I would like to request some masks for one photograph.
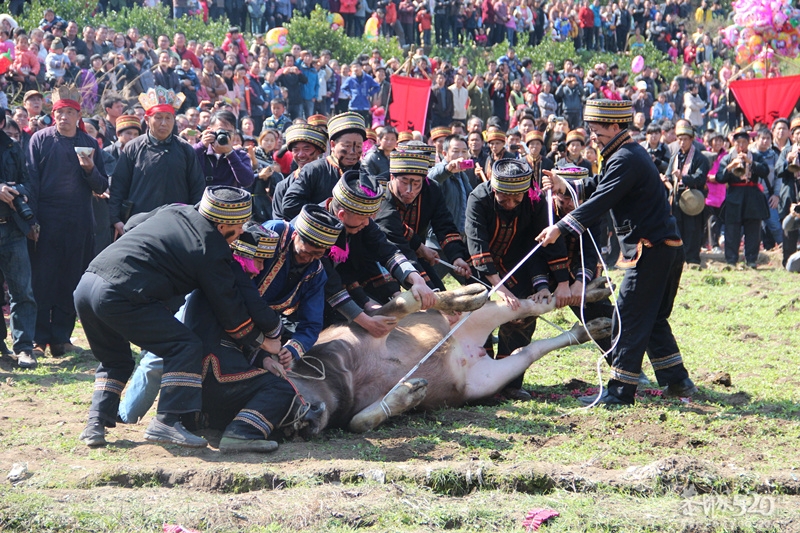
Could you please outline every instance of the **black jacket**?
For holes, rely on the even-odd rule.
[[[8,184],[13,182],[19,191],[23,196],[28,194],[26,187],[29,181],[29,176],[25,162],[25,158],[20,145],[12,139],[4,132],[0,129],[0,182]],[[30,229],[30,225],[34,223],[33,219],[28,222],[24,221],[20,215],[4,202],[0,202],[0,218],[13,217],[14,222],[23,234],[27,235]]]

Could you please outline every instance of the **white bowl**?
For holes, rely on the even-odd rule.
[[[90,156],[93,154],[94,150],[93,148],[87,147],[75,147],[74,149],[76,153],[80,156],[81,155]]]

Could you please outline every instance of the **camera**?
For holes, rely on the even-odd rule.
[[[214,132],[215,136],[215,141],[218,145],[223,146],[227,146],[230,141],[230,137],[227,131],[223,130],[218,130]]]
[[[25,199],[24,194],[24,190],[15,185],[8,185],[12,188],[17,191],[20,195],[15,196],[12,202],[15,209],[24,221],[29,221],[34,218],[33,212]]]
[[[557,150],[559,153],[563,153],[566,152],[566,144],[564,141],[560,141],[557,146]]]
[[[794,204],[792,207],[793,214],[800,215],[800,204]]]

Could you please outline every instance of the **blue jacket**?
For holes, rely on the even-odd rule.
[[[319,260],[314,260],[303,268],[299,274],[290,272],[294,268],[291,244],[294,228],[287,222],[276,220],[263,222],[264,227],[277,233],[280,237],[275,256],[266,262],[261,272],[254,280],[262,299],[276,312],[291,319],[296,324],[295,331],[284,345],[292,354],[294,358],[302,357],[316,342],[323,326],[323,312],[325,303],[324,290],[327,278],[324,268]],[[295,282],[289,285],[290,274],[295,274]]]
[[[308,80],[303,86],[303,100],[312,100],[318,97],[319,88],[318,71],[313,67],[306,67],[303,63],[298,67]]]
[[[370,98],[378,92],[380,88],[379,84],[368,74],[363,74],[360,78],[352,76],[343,81],[342,86],[343,91],[350,96],[349,109],[356,111],[365,111],[371,109]]]

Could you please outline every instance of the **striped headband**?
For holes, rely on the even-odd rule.
[[[554,168],[553,171],[554,173],[563,178],[570,180],[575,180],[582,179],[588,177],[589,173],[588,169],[581,167],[566,167],[562,168]]]
[[[447,136],[451,134],[451,128],[444,126],[438,126],[440,127],[435,127],[431,129],[430,136],[430,140],[433,141],[439,138]]]
[[[398,143],[400,143],[410,141],[413,139],[413,134],[410,132],[406,131],[402,131],[398,133]]]
[[[507,194],[515,194],[524,193],[529,190],[531,183],[532,169],[527,163],[521,160],[513,159],[500,159],[493,164],[492,169],[491,186],[495,191]]]
[[[379,186],[377,192],[360,182],[359,171],[352,170],[344,173],[333,189],[333,198],[347,210],[358,215],[371,216],[377,212],[384,197],[383,187]]]
[[[676,136],[687,135],[691,137],[695,137],[695,133],[691,125],[686,124],[682,123],[676,127],[675,132],[676,132]]]
[[[303,207],[294,225],[296,231],[306,240],[319,247],[330,248],[336,243],[344,227],[342,223],[333,215],[319,205],[313,204],[308,204]]]
[[[328,122],[327,126],[329,138],[335,140],[339,136],[348,133],[359,133],[366,140],[366,128],[364,118],[357,113],[351,112],[346,112],[332,117]]]
[[[245,223],[250,219],[252,212],[252,203],[250,193],[242,189],[228,186],[212,186],[206,188],[198,208],[199,213],[207,219],[215,223],[236,225]]]
[[[414,174],[418,175],[427,176],[431,161],[429,156],[424,153],[416,153],[409,151],[393,151],[390,155],[390,171],[392,175]]]
[[[115,125],[115,130],[117,134],[118,134],[129,128],[135,128],[140,134],[142,130],[142,126],[138,116],[134,115],[122,115],[117,118]]]
[[[279,236],[276,232],[265,228],[255,222],[249,221],[244,225],[242,235],[230,245],[234,254],[242,257],[263,259],[267,259],[273,257],[277,248]]]
[[[492,132],[487,132],[486,137],[486,143],[489,143],[493,141],[500,141],[504,143],[506,142],[506,134],[501,131],[490,131]]]
[[[318,127],[323,129],[327,129],[328,120],[327,116],[320,114],[315,114],[308,117],[307,121],[308,125]]]
[[[584,122],[615,123],[629,123],[632,119],[632,102],[628,100],[618,101],[603,99],[591,99],[586,102],[584,117]]]
[[[544,145],[544,137],[543,133],[537,130],[534,130],[527,133],[525,139],[525,143],[528,144],[532,141],[538,141]]]
[[[566,145],[574,141],[578,141],[585,146],[586,142],[585,135],[581,131],[577,130],[572,130],[567,134],[566,139]]]
[[[293,144],[297,142],[306,142],[318,148],[321,152],[325,152],[327,148],[328,137],[324,130],[318,127],[302,124],[296,124],[288,127],[285,132],[287,148],[291,149]]]

